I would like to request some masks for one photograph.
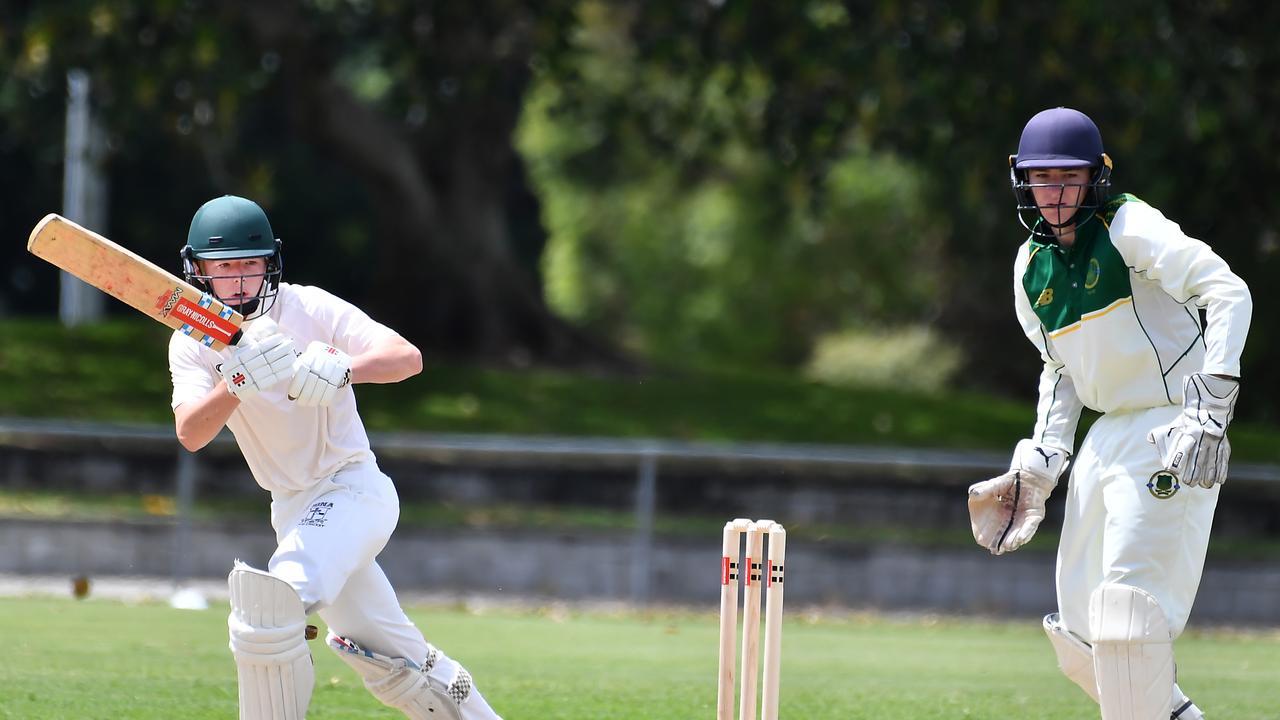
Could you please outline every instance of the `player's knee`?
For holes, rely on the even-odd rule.
[[[1170,718],[1175,700],[1174,663],[1172,640],[1165,613],[1154,596],[1140,588],[1118,583],[1104,583],[1093,592],[1090,599],[1090,627],[1099,702],[1103,718]]]
[[[1173,638],[1165,611],[1154,596],[1141,588],[1119,583],[1104,583],[1094,590],[1090,597],[1089,616],[1089,639],[1091,644],[1108,643],[1135,644],[1170,643]]]
[[[464,709],[473,692],[473,684],[470,674],[458,663],[450,659],[433,646],[428,645],[427,655],[420,663],[402,658],[392,658],[366,649],[353,641],[330,632],[327,637],[328,646],[361,676],[367,689],[381,702],[399,710],[412,720],[461,720]]]
[[[318,568],[311,566],[294,551],[277,552],[269,562],[268,566],[270,574],[285,581],[296,591],[308,612],[331,605],[342,588],[340,583],[331,580]]]

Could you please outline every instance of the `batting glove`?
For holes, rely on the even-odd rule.
[[[239,344],[229,360],[219,365],[218,369],[226,383],[228,392],[243,401],[278,384],[290,376],[296,354],[292,339],[278,331],[273,322],[258,329],[258,333],[251,333]]]
[[[338,390],[349,385],[351,374],[351,357],[346,353],[323,342],[313,341],[293,364],[293,374],[288,390],[288,397],[302,406],[312,407],[329,405],[335,397]]]
[[[970,486],[968,503],[971,519],[971,527],[975,541],[995,555],[1015,550],[1031,539],[1045,515],[1045,505],[1067,462],[1068,454],[1065,450],[1037,444],[1025,438],[1016,447],[1010,470],[1003,475]]]
[[[1155,446],[1165,469],[1183,484],[1208,488],[1225,481],[1230,457],[1230,443],[1224,435],[1232,418],[1239,390],[1239,381],[1201,373],[1195,373],[1185,378],[1183,387],[1184,397],[1182,412],[1173,422],[1155,429],[1147,437]]]

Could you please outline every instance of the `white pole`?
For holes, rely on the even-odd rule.
[[[196,455],[178,447],[176,478],[176,508],[177,514],[174,534],[172,571],[173,579],[173,593],[170,598],[170,606],[179,609],[203,610],[208,608],[208,602],[199,590],[188,586],[192,573],[192,515],[198,472]]]
[[[66,117],[64,159],[63,216],[92,229],[104,231],[105,185],[95,167],[94,147],[96,139],[90,109],[90,77],[84,70],[74,69],[67,73],[68,95]],[[65,326],[71,327],[98,319],[102,316],[102,296],[100,292],[64,271],[60,275],[60,293],[59,316]]]
[[[638,470],[635,498],[635,519],[636,525],[633,541],[632,559],[630,584],[633,604],[642,605],[649,601],[651,592],[653,541],[653,527],[656,503],[657,461],[653,454],[647,453],[641,458]]]

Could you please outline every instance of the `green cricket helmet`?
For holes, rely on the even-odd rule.
[[[262,276],[264,280],[256,296],[244,299],[218,297],[220,301],[234,308],[248,319],[266,314],[277,296],[282,273],[281,241],[275,237],[265,212],[257,203],[241,197],[226,195],[207,202],[197,210],[192,220],[186,245],[181,250],[185,279],[206,292],[213,293],[210,275],[203,272],[196,261],[266,258],[266,269]],[[243,279],[258,275],[239,276]]]

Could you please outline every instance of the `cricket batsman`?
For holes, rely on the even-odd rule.
[[[169,345],[176,433],[183,446],[193,452],[209,443],[224,425],[230,428],[257,483],[271,494],[271,519],[278,545],[264,572],[237,561],[230,573],[230,648],[237,666],[240,717],[244,720],[304,719],[315,681],[305,634],[307,614],[318,613],[328,626],[327,645],[362,677],[366,688],[383,703],[416,720],[497,720],[464,667],[429,643],[402,610],[393,589],[376,560],[398,521],[399,501],[391,479],[379,470],[357,409],[352,384],[398,382],[421,372],[421,355],[416,347],[354,306],[317,287],[283,284],[281,247],[262,208],[248,199],[227,195],[207,202],[195,213],[182,254],[186,279],[245,316],[245,340],[218,353],[176,331]]]
[[[1060,107],[1039,112],[1026,124],[1009,168],[1020,220],[1031,235],[1017,252],[1013,275],[1015,313],[1043,361],[1034,434],[1018,443],[1008,473],[970,486],[968,499],[974,538],[995,555],[1013,551],[1030,540],[1044,516],[1046,500],[1069,463],[1071,470],[1056,568],[1058,610],[1042,621],[1063,673],[1099,704],[1103,720],[1199,720],[1204,714],[1176,685],[1173,643],[1185,627],[1199,584],[1221,483],[1226,480],[1230,449],[1226,436],[1239,391],[1240,361],[1253,305],[1247,286],[1212,249],[1134,195],[1111,193],[1111,165],[1095,122],[1079,111]],[[1101,414],[1076,451],[1073,444],[1081,410],[1086,406]]]

